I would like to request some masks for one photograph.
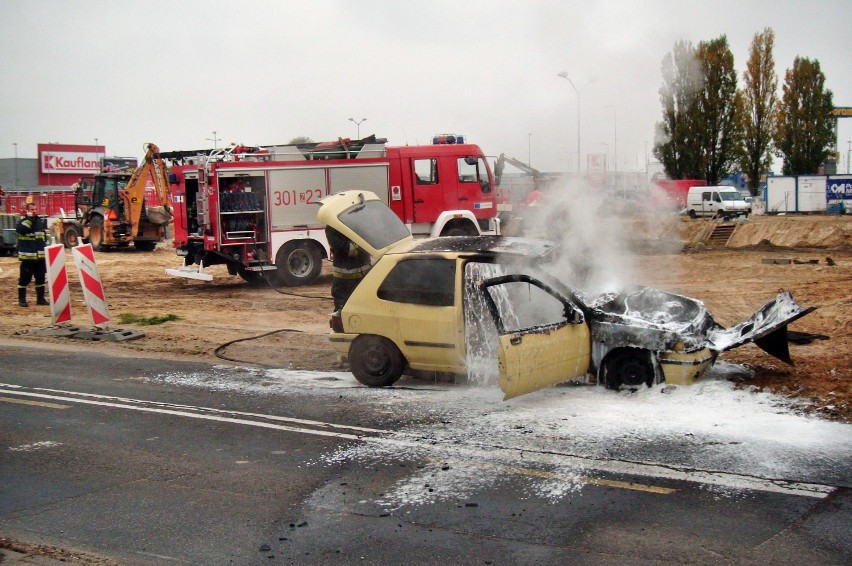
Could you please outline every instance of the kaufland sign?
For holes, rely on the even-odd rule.
[[[70,174],[93,174],[98,172],[99,168],[99,155],[96,153],[61,151],[45,151],[41,153],[41,173]]]
[[[69,187],[79,180],[82,175],[93,175],[99,171],[99,158],[104,155],[105,146],[97,145],[84,145],[49,143],[39,143],[38,148],[38,158],[39,162],[38,175],[38,185],[43,186],[58,186]]]

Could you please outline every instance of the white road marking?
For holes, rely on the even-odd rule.
[[[400,448],[428,448],[429,444],[416,437],[400,432],[294,418],[175,404],[40,388],[29,391],[20,386],[0,383],[0,393],[6,394],[130,410],[228,423],[347,440],[379,443]],[[834,491],[835,487],[820,484],[754,477],[717,471],[692,469],[676,466],[589,458],[551,451],[546,452],[493,445],[439,446],[441,450],[449,450],[474,462],[485,462],[487,450],[501,450],[507,452],[523,452],[525,461],[532,463],[549,458],[557,457],[563,462],[584,470],[679,481],[731,488],[817,498],[823,498]],[[644,491],[654,491],[643,485],[630,482],[601,482],[593,477],[587,483],[630,489],[631,484]],[[535,475],[540,471],[523,468],[525,475]],[[303,426],[284,425],[283,421]],[[657,493],[668,493],[665,488]]]
[[[9,448],[9,451],[16,452],[33,452],[39,450],[57,447],[57,446],[61,446],[61,443],[53,441],[42,441],[38,442]]]

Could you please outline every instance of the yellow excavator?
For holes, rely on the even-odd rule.
[[[75,216],[58,219],[53,226],[56,241],[70,247],[77,245],[82,241],[91,243],[95,250],[128,247],[131,242],[141,251],[151,251],[165,238],[167,226],[172,219],[171,190],[165,164],[159,154],[159,149],[154,143],[147,143],[144,160],[135,170],[97,173],[94,177],[81,179],[75,186]],[[149,180],[153,181],[153,198],[146,199],[146,188]]]

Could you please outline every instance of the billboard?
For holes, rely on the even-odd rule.
[[[852,200],[852,176],[844,176],[842,177],[829,177],[826,182],[826,197],[828,201],[842,200],[847,201]]]
[[[135,169],[138,165],[138,161],[136,158],[126,157],[103,157],[101,160],[102,171],[107,173],[112,172],[119,172],[128,169]]]
[[[38,185],[55,186],[70,186],[83,175],[92,175],[98,172],[100,168],[99,161],[104,152],[104,146],[82,145],[73,145],[53,143],[38,144]]]

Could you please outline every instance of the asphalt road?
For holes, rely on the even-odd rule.
[[[684,446],[636,444],[606,456],[580,453],[563,437],[543,438],[537,429],[527,444],[510,442],[508,434],[494,434],[492,442],[465,428],[480,406],[413,413],[405,409],[412,398],[462,386],[409,381],[393,392],[363,388],[332,375],[303,375],[313,386],[269,388],[271,378],[261,369],[0,346],[0,537],[76,550],[122,564],[657,564],[662,563],[847,564],[852,561],[852,499],[848,469],[831,462],[802,478],[766,479],[719,468],[710,470],[666,463]],[[423,431],[453,429],[452,440]],[[254,387],[227,387],[227,383],[253,383]]]

